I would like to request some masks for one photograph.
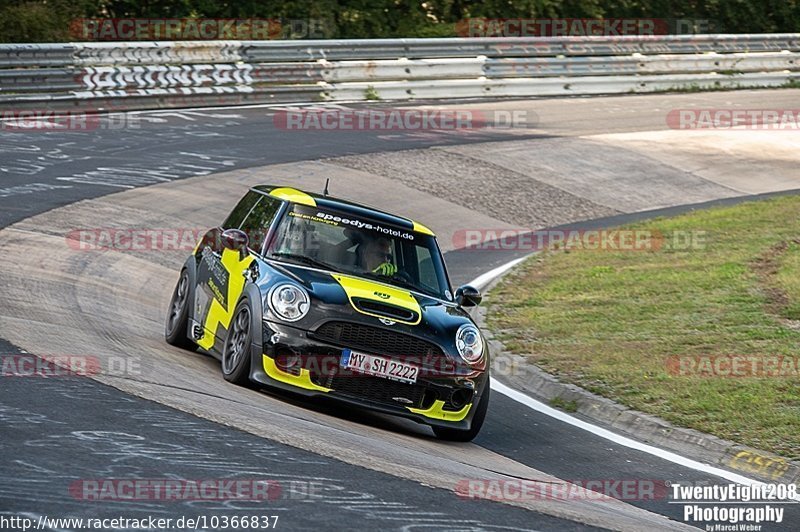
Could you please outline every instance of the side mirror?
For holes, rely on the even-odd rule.
[[[482,300],[482,295],[477,289],[469,285],[465,285],[458,288],[455,293],[455,299],[458,305],[464,307],[471,307],[479,305]]]
[[[248,252],[249,239],[246,233],[238,229],[228,229],[223,232],[221,236],[221,241],[224,248],[235,251],[239,251],[241,256],[244,257]]]

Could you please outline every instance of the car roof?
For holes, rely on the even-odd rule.
[[[256,185],[252,190],[283,200],[299,204],[329,209],[355,216],[367,218],[386,223],[428,235],[435,236],[433,232],[425,226],[412,220],[385,212],[369,206],[330,196],[303,191],[292,187],[269,185]]]

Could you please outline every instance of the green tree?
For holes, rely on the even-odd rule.
[[[71,40],[70,25],[75,19],[103,17],[112,18],[182,18],[187,17],[280,19],[286,27],[293,21],[323,21],[322,31],[306,36],[334,38],[440,37],[457,35],[457,22],[472,18],[647,18],[708,20],[711,25],[709,31],[723,33],[800,32],[800,0],[285,0],[19,0],[0,0],[0,42],[51,42]]]

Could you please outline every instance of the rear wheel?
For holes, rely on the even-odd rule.
[[[194,343],[187,337],[188,325],[188,317],[190,293],[190,283],[188,271],[184,269],[181,274],[172,296],[166,320],[165,333],[165,339],[170,344],[179,347],[189,349],[194,347]]]
[[[252,319],[252,311],[248,299],[243,299],[237,306],[228,332],[223,351],[222,362],[222,371],[225,379],[237,385],[249,385],[250,358],[253,333],[251,325]]]
[[[463,442],[468,442],[474,439],[480,431],[484,422],[488,407],[490,392],[490,383],[486,381],[477,409],[472,419],[470,428],[466,430],[442,427],[432,427],[434,432],[438,438],[445,440]]]

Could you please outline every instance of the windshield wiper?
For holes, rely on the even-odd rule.
[[[290,253],[280,252],[271,254],[271,258],[282,258],[304,263],[313,266],[323,269],[330,270],[338,273],[340,271],[331,265],[304,255]]]

